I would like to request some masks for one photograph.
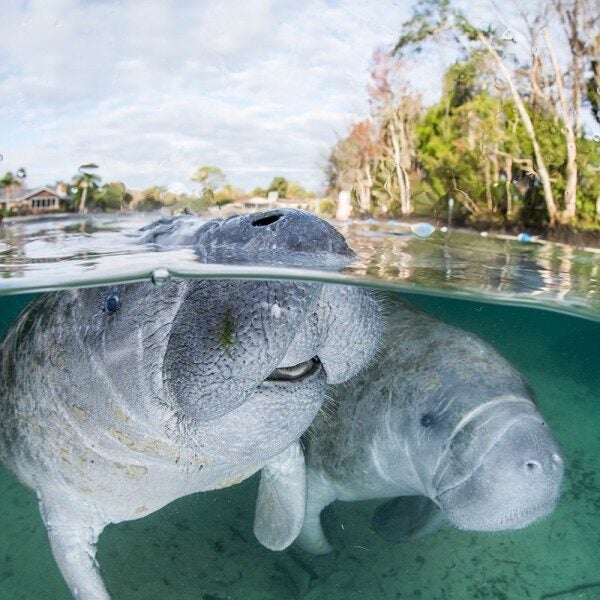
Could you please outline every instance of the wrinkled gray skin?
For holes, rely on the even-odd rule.
[[[536,408],[531,391],[521,375],[489,346],[471,334],[445,324],[396,300],[391,300],[386,318],[387,338],[376,364],[345,385],[336,386],[332,413],[322,411],[305,436],[308,491],[306,518],[297,543],[309,552],[320,554],[332,550],[319,523],[322,509],[335,500],[350,501],[394,497],[375,512],[374,527],[386,538],[399,540],[428,534],[445,520],[464,530],[492,531],[522,528],[551,512],[557,503],[563,471],[562,455],[555,438]]]
[[[96,540],[106,524],[140,518],[187,494],[234,485],[264,467],[255,526],[259,540],[274,548],[285,547],[298,535],[304,515],[305,493],[304,459],[298,441],[323,403],[326,384],[347,380],[371,359],[380,335],[380,309],[368,292],[357,288],[288,281],[205,280],[201,281],[173,281],[162,287],[143,283],[44,294],[24,311],[2,345],[0,359],[0,457],[19,479],[37,492],[56,561],[75,598],[100,599],[109,598],[95,559]],[[280,260],[302,249],[299,241],[304,230],[311,244],[302,262],[312,259],[315,266],[345,263],[353,256],[342,236],[322,220],[301,211],[276,211],[257,225],[257,215],[210,223],[193,243],[209,246],[212,239],[236,248],[248,263],[257,253]],[[289,510],[289,522],[272,536],[265,507],[277,501],[279,492]],[[172,231],[166,237],[161,234],[154,240],[163,250],[184,243]],[[219,261],[218,246],[209,249],[196,247],[199,256]],[[188,218],[184,228],[189,232],[195,225]]]

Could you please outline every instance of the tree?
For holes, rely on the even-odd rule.
[[[150,211],[150,212],[158,210],[162,208],[164,196],[166,192],[166,188],[162,186],[153,186],[142,191],[142,197],[135,207],[137,210],[144,211]]]
[[[377,50],[373,56],[371,74],[371,83],[368,87],[371,110],[379,125],[379,139],[381,155],[374,180],[381,185],[374,187],[373,192],[384,198],[388,195],[390,204],[395,200],[397,187],[400,202],[400,211],[402,215],[408,215],[412,212],[410,171],[413,171],[415,157],[414,130],[411,125],[418,118],[421,111],[420,100],[409,93],[407,84],[401,79],[404,67],[399,59],[388,52]],[[395,173],[395,182],[391,180]]]
[[[314,193],[305,189],[299,182],[292,180],[288,182],[287,191],[287,197],[295,199],[310,199],[315,197]]]
[[[0,188],[3,188],[5,191],[5,197],[8,198],[10,194],[15,187],[19,187],[20,183],[18,178],[10,171],[7,171],[4,175],[0,180]]]
[[[226,183],[226,179],[222,170],[216,166],[205,165],[198,168],[190,179],[199,183],[201,187],[201,194],[204,199],[209,202],[214,201],[216,191]]]
[[[268,192],[276,191],[280,198],[288,198],[288,189],[289,183],[284,177],[278,176],[274,177],[268,189]]]
[[[250,196],[254,197],[257,196],[262,197],[266,197],[267,193],[267,189],[266,191],[265,189],[260,187],[256,187],[250,192]]]
[[[413,17],[404,24],[402,33],[394,50],[398,54],[411,50],[420,52],[422,43],[444,32],[452,32],[466,52],[474,52],[468,47],[476,43],[490,55],[502,75],[501,82],[506,84],[516,108],[531,142],[537,168],[537,174],[542,184],[550,225],[556,224],[558,212],[554,198],[549,174],[531,118],[515,83],[514,77],[502,58],[502,48],[507,40],[499,40],[492,29],[482,30],[473,26],[462,12],[451,6],[450,0],[421,0],[415,7]]]
[[[86,210],[86,202],[93,206],[97,194],[100,187],[101,179],[99,176],[93,173],[78,171],[78,173],[72,177],[72,185],[75,189],[72,197],[73,201],[73,207],[81,213]]]
[[[372,208],[371,189],[373,185],[372,162],[379,152],[373,124],[369,119],[353,124],[347,137],[339,140],[331,151],[328,162],[327,173],[329,184],[329,191],[352,190],[361,213],[368,214]]]
[[[244,196],[244,190],[238,188],[231,184],[225,184],[214,196],[214,200],[216,205],[221,206],[233,202],[234,202]]]
[[[113,182],[104,185],[101,189],[99,189],[94,198],[94,205],[103,210],[118,210],[123,207],[127,194],[126,186],[121,182]]]

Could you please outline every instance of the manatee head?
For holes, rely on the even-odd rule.
[[[451,523],[462,529],[488,531],[522,528],[549,514],[557,504],[563,472],[562,455],[556,439],[535,407],[530,396],[524,394],[494,397],[466,413],[452,432],[433,479],[437,495],[435,499]]]
[[[345,266],[355,255],[348,247],[343,236],[330,224],[310,213],[294,209],[278,209],[249,215],[236,215],[226,219],[214,219],[200,224],[196,217],[163,218],[143,228],[138,235],[139,242],[152,245],[158,250],[167,250],[182,246],[194,248],[199,262],[233,264],[252,264],[278,266],[297,266],[322,269],[338,269]]]
[[[65,318],[82,325],[85,351],[110,391],[135,419],[149,423],[157,436],[172,428],[188,439],[200,438],[223,455],[254,459],[268,457],[286,448],[307,428],[325,399],[326,384],[345,381],[368,363],[379,342],[381,326],[380,307],[368,291],[348,286],[325,285],[317,282],[224,279],[173,281],[161,287],[146,282],[75,291]],[[245,254],[248,260],[275,254],[282,261],[302,253],[305,262],[312,256],[313,266],[347,262],[352,255],[341,235],[331,226],[310,214],[297,211],[276,211],[257,224],[255,215],[195,227],[202,232],[191,241],[198,252],[200,246],[218,260],[219,252]],[[298,236],[298,231],[307,233],[304,243]],[[307,231],[318,231],[317,240]]]
[[[522,528],[551,512],[557,504],[563,472],[562,456],[557,441],[537,409],[530,389],[520,374],[490,347],[474,336],[437,323],[440,331],[434,334],[431,347],[418,364],[407,364],[406,377],[411,380],[408,402],[398,420],[402,429],[403,448],[412,471],[416,493],[425,495],[437,503],[450,522],[461,529],[488,531]]]

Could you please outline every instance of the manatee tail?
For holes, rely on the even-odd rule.
[[[407,542],[422,539],[438,530],[444,523],[444,515],[433,502],[424,496],[408,496],[395,498],[382,504],[375,510],[372,520],[373,529],[384,539],[395,542]]]

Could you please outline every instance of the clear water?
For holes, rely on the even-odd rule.
[[[541,410],[560,441],[565,458],[565,480],[560,505],[550,517],[522,531],[502,533],[469,533],[447,528],[425,540],[411,544],[393,544],[378,537],[370,528],[371,514],[378,502],[336,503],[325,514],[335,553],[324,557],[311,556],[293,548],[277,554],[259,546],[252,533],[257,478],[228,489],[186,497],[143,519],[108,527],[99,539],[98,556],[103,574],[116,599],[314,599],[479,598],[483,599],[600,598],[600,309],[598,276],[600,254],[553,245],[528,244],[455,232],[418,239],[406,226],[353,224],[342,229],[360,258],[350,270],[340,275],[255,268],[242,274],[255,277],[276,276],[330,279],[389,288],[439,318],[473,332],[489,342],[524,373],[537,394]],[[192,252],[158,253],[134,246],[122,235],[147,221],[146,217],[119,219],[115,217],[91,221],[38,221],[0,229],[0,275],[0,334],[0,338],[34,292],[53,287],[147,278],[160,267],[185,276],[241,275],[236,268],[194,264]],[[0,598],[70,598],[54,562],[33,493],[0,469]]]

